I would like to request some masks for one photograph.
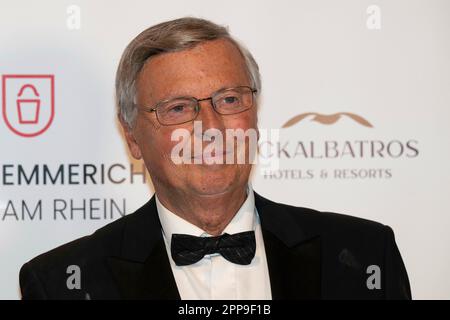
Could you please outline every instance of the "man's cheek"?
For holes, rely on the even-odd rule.
[[[241,129],[245,131],[248,129],[252,128],[256,128],[256,123],[257,125],[256,117],[253,115],[249,114],[247,115],[240,115],[242,116],[235,119],[234,119],[228,123],[226,127],[231,128],[237,129]]]

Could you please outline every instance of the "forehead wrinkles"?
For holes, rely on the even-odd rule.
[[[249,80],[247,75],[245,62],[239,51],[233,44],[226,40],[221,39],[203,43],[195,47],[178,52],[166,53],[151,58],[144,66],[138,77],[138,86],[146,92],[140,92],[146,99],[159,100],[170,95],[191,95],[196,92],[199,94],[209,94],[211,90],[219,89],[225,86],[240,84],[245,84]]]

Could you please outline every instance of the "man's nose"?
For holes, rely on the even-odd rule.
[[[211,128],[214,128],[222,131],[224,127],[222,115],[221,115],[214,110],[211,99],[207,99],[209,100],[200,101],[199,104],[200,109],[199,114],[196,121],[201,121],[203,130],[204,131]]]

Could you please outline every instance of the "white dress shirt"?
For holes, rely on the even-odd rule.
[[[266,300],[271,299],[271,292],[270,281],[260,222],[258,214],[255,206],[253,189],[249,186],[246,200],[222,233],[232,234],[254,230],[256,241],[256,253],[250,265],[240,265],[232,263],[225,259],[219,254],[207,255],[195,264],[184,266],[177,266],[171,257],[171,238],[174,233],[198,236],[211,236],[203,230],[176,215],[161,204],[156,194],[156,203],[165,243],[170,263],[180,296],[184,300],[209,299],[213,300],[224,299],[237,299],[241,300],[254,299]]]

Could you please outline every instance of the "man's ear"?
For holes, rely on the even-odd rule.
[[[133,130],[128,124],[122,117],[121,115],[118,115],[118,118],[124,132],[125,137],[131,154],[134,158],[138,160],[142,158],[142,154],[139,146],[136,140],[134,135]]]

